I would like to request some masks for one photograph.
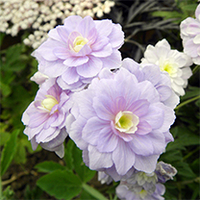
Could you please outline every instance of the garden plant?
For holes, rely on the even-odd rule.
[[[200,100],[199,81],[200,51],[200,4],[195,0],[141,0],[129,1],[117,0],[113,1],[87,0],[56,0],[32,1],[28,0],[14,1],[1,0],[0,5],[0,10],[2,14],[0,18],[1,66],[1,117],[0,130],[1,164],[0,199],[4,200],[11,199],[62,199],[66,200],[77,199],[115,200],[119,199],[134,200],[161,200],[165,199],[176,200],[186,199],[195,200],[200,198],[200,164],[199,155],[200,145],[199,112]]]

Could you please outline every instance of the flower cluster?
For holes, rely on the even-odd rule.
[[[20,30],[32,29],[33,33],[28,36],[24,41],[25,44],[34,48],[37,48],[47,37],[47,32],[56,26],[60,20],[62,23],[65,18],[71,15],[79,15],[83,17],[88,15],[92,17],[96,15],[98,17],[102,17],[104,13],[109,13],[113,5],[114,7],[114,1],[108,0],[104,1],[98,0],[63,0],[65,1],[57,0],[43,0],[45,1],[37,0],[33,1],[29,0],[14,0],[12,1],[2,0],[0,4],[0,14],[1,12],[0,21],[0,32],[4,32],[13,36],[16,36]]]
[[[195,14],[196,19],[189,17],[185,19],[185,20],[181,22],[180,29],[181,33],[181,37],[183,41],[184,52],[189,56],[190,56],[195,64],[200,65],[200,5],[198,5],[196,9]]]
[[[126,178],[122,178],[119,185],[117,186],[116,191],[117,195],[120,199],[133,200],[135,199],[140,200],[151,200],[158,199],[156,200],[161,200],[165,199],[161,196],[163,195],[165,191],[165,186],[162,184],[164,183],[168,180],[173,178],[173,176],[175,176],[177,172],[177,170],[169,164],[165,163],[161,161],[162,162],[158,162],[155,171],[151,173],[146,173],[139,171],[136,170],[132,175],[132,176],[127,179]]]
[[[79,16],[70,16],[64,20],[64,25],[57,26],[48,33],[48,38],[31,54],[39,61],[38,71],[31,79],[39,85],[39,89],[34,100],[23,114],[22,121],[26,127],[24,131],[30,141],[34,150],[39,143],[44,149],[56,152],[62,158],[64,154],[63,142],[68,135],[82,151],[83,160],[88,167],[99,172],[99,179],[102,183],[114,181],[121,181],[117,189],[118,197],[124,199],[161,199],[165,189],[162,183],[173,177],[177,170],[170,165],[162,162],[158,162],[159,157],[165,150],[168,143],[174,140],[169,130],[175,119],[174,109],[179,102],[179,96],[185,94],[183,89],[187,84],[187,80],[192,75],[189,67],[192,63],[191,58],[185,54],[171,49],[169,44],[165,39],[157,43],[155,47],[149,45],[140,64],[129,58],[122,59],[119,49],[122,45],[124,40],[124,34],[120,25],[114,23],[110,20],[94,20],[89,15],[83,18]]]

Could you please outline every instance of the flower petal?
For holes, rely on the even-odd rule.
[[[102,68],[102,61],[99,59],[91,56],[90,55],[89,60],[87,63],[80,66],[77,66],[77,73],[82,76],[86,78],[94,77],[95,76],[99,73]]]
[[[112,159],[115,165],[117,171],[119,175],[125,175],[132,166],[134,165],[135,161],[135,155],[133,151],[131,149],[127,143],[122,140],[119,140],[116,148],[112,154]]]
[[[109,153],[101,153],[96,149],[97,148],[91,145],[89,145],[88,147],[89,165],[90,169],[94,170],[98,170],[98,169],[111,167],[113,164],[111,157],[111,154]]]

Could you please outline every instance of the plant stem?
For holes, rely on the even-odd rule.
[[[174,184],[178,185],[180,185],[178,184],[183,185],[187,185],[194,182],[200,183],[200,177],[197,177],[191,180],[189,180],[181,181]]]
[[[200,147],[198,147],[198,148],[190,152],[185,156],[184,155],[183,160],[185,160],[196,152],[199,151]]]
[[[129,40],[127,37],[124,41],[124,42],[131,43],[137,46],[141,49],[142,52],[144,52],[144,47],[140,44],[137,42],[133,40]]]
[[[88,185],[85,183],[83,183],[82,186],[82,188],[86,191],[91,195],[97,199],[100,200],[108,200],[105,196],[98,191],[92,187]]]
[[[193,75],[194,74],[199,70],[200,66],[198,64],[192,71]]]
[[[191,103],[191,102],[196,100],[200,98],[200,95],[197,96],[191,99],[189,99],[179,104],[175,109],[176,110],[177,110],[181,107],[189,103]]]

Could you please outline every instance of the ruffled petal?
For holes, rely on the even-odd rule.
[[[112,154],[112,159],[115,165],[117,173],[120,175],[125,175],[130,168],[134,165],[135,161],[135,155],[133,151],[131,149],[127,143],[122,140],[119,140],[116,148]]]

